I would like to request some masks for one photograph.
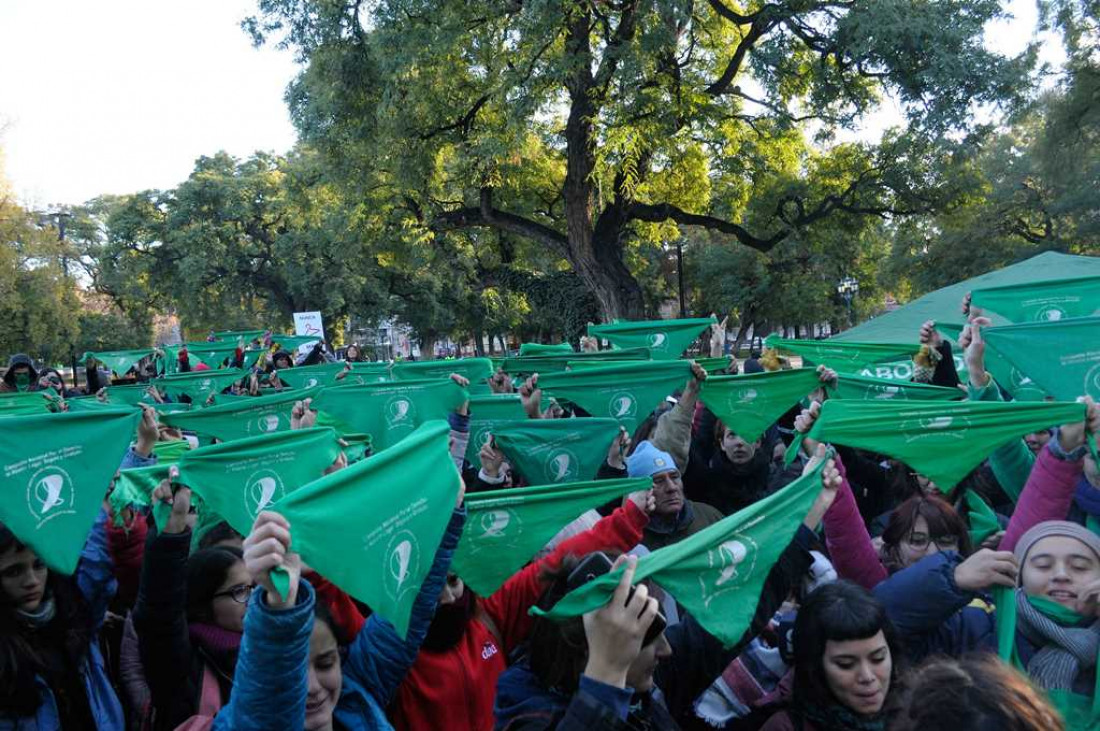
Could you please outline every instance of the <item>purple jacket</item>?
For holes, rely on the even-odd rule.
[[[1049,442],[1040,452],[1032,469],[998,550],[1012,551],[1023,534],[1032,527],[1042,522],[1052,520],[1065,520],[1072,505],[1078,480],[1082,474],[1082,462],[1060,459],[1051,449]]]
[[[838,454],[833,458],[843,480],[836,498],[823,518],[827,550],[839,577],[856,583],[870,591],[889,575],[873,546],[848,480],[843,462]]]

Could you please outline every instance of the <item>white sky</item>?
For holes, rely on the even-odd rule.
[[[253,48],[238,22],[256,9],[254,0],[98,0],[0,0],[0,145],[6,157],[6,173],[17,195],[31,208],[81,203],[97,195],[176,186],[191,173],[196,158],[223,150],[242,158],[257,150],[287,151],[296,139],[282,96],[296,69],[289,52]],[[1033,36],[1037,20],[1035,0],[1009,0],[1015,20],[989,28],[987,44],[1004,53],[1018,53]],[[900,121],[899,111],[889,101],[850,136],[877,138],[883,128]],[[1062,58],[1060,44],[1050,39],[1044,46],[1043,59],[1057,64]]]

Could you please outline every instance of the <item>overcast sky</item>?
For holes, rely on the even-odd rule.
[[[256,0],[192,0],[185,2],[158,0],[0,0],[0,144],[6,156],[6,173],[18,196],[31,208],[80,203],[100,194],[173,187],[188,176],[197,157],[222,150],[244,157],[256,150],[287,152],[296,138],[282,97],[287,84],[297,72],[290,53],[267,48],[255,50],[238,22],[254,10]],[[989,29],[986,42],[1001,52],[1016,53],[1032,38],[1036,23],[1035,0],[1010,0],[1015,20]],[[873,115],[855,135],[872,137],[899,117],[888,103],[880,114]],[[1057,60],[1060,55],[1056,43],[1048,43],[1044,58]]]

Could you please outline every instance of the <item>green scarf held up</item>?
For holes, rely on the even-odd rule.
[[[27,392],[9,392],[0,394],[0,416],[20,416],[51,413],[51,401],[49,397],[56,398],[58,394],[50,389],[45,391]]]
[[[292,524],[292,548],[309,565],[348,594],[370,606],[381,617],[391,621],[400,637],[406,637],[413,603],[429,570],[453,511],[462,482],[449,453],[447,422],[437,420],[425,423],[399,443],[357,463],[301,487],[273,507]],[[273,575],[277,589],[285,596],[287,578]]]
[[[1046,695],[1064,720],[1067,731],[1094,731],[1100,727],[1100,655],[1097,656],[1096,671],[1096,684],[1091,697],[1064,690],[1045,690]],[[1017,593],[1024,589],[1004,587],[994,587],[992,591],[996,608],[996,633],[998,654],[1001,659],[1026,675],[1026,670],[1019,656],[1017,644],[1017,628],[1018,620]],[[1066,607],[1041,597],[1028,597],[1027,602],[1045,617],[1062,626],[1072,626],[1082,623],[1083,616]]]
[[[875,364],[897,361],[911,358],[919,349],[918,345],[903,344],[861,343],[830,340],[796,340],[779,338],[771,334],[765,340],[765,346],[791,352],[803,358],[803,365],[822,365],[842,373],[857,373]]]
[[[341,432],[371,434],[373,448],[377,451],[387,449],[414,432],[416,428],[429,421],[444,419],[468,398],[467,392],[450,379],[437,379],[386,383],[354,384],[326,388],[313,400],[313,408],[327,415]]]
[[[498,424],[526,419],[527,417],[518,394],[492,394],[494,395],[471,396],[469,403],[469,436],[465,458],[473,465],[479,465],[479,451],[490,439]]]
[[[736,643],[750,625],[768,574],[797,531],[821,490],[822,463],[779,491],[685,539],[639,558],[634,577],[635,583],[651,578],[688,610],[707,631],[728,647]],[[535,608],[529,613],[559,620],[582,615],[607,604],[621,577],[621,568],[584,585],[563,597],[548,613]]]
[[[345,379],[345,383],[354,383],[358,385],[363,385],[367,383],[382,383],[392,380],[391,371],[391,364],[384,362],[354,362],[350,364],[352,368],[352,374]]]
[[[81,358],[81,363],[91,359],[97,360],[119,376],[125,375],[131,369],[144,359],[153,355],[155,351],[151,348],[117,351],[85,352]]]
[[[1000,523],[995,512],[973,489],[966,491],[966,500],[968,508],[971,544],[976,551],[985,540],[1000,530]]]
[[[541,485],[592,480],[605,460],[612,442],[619,433],[619,422],[609,418],[565,418],[561,419],[526,419],[498,424],[492,436],[509,461],[531,485]]]
[[[141,415],[132,409],[117,408],[91,412],[14,416],[4,420],[0,435],[0,490],[5,497],[0,503],[0,520],[20,542],[30,547],[50,568],[68,576],[75,571],[88,534],[94,523],[109,485],[129,446]]]
[[[1072,318],[1086,317],[1100,314],[1100,276],[1083,277],[1023,283],[997,287],[977,289],[972,292],[972,305],[989,310],[1000,315],[1012,323],[1051,322]]]
[[[114,482],[114,488],[108,496],[108,502],[116,525],[121,525],[121,514],[124,509],[132,507],[140,509],[152,505],[152,494],[162,481],[169,479],[170,463],[158,464],[121,470]],[[154,521],[158,529],[163,529],[165,512],[158,510],[153,513]]]
[[[883,401],[889,400],[910,401],[953,401],[960,400],[966,396],[960,389],[937,386],[909,381],[904,381],[849,374],[838,374],[837,384],[827,387],[831,398]]]
[[[505,358],[500,367],[511,376],[528,376],[536,373],[545,374],[561,372],[578,362],[591,360],[602,361],[652,361],[650,350],[646,348],[631,348],[627,349],[553,354]]]
[[[493,374],[492,362],[487,358],[463,358],[454,360],[420,361],[409,361],[394,364],[391,370],[394,381],[402,381],[432,379],[446,379],[453,373],[463,376],[470,382],[468,388],[471,393],[489,393],[488,380]]]
[[[1042,390],[1060,400],[1071,401],[1082,395],[1090,396],[1100,402],[1100,317],[1084,317],[1065,320],[988,328],[981,331],[989,349],[993,349],[1038,385]]]
[[[600,325],[588,325],[587,332],[589,336],[602,338],[608,340],[618,348],[624,349],[642,347],[649,349],[654,360],[667,360],[678,359],[692,342],[717,321],[714,317],[668,320],[634,321],[624,321]]]
[[[1048,394],[992,347],[986,347],[984,354],[984,363],[986,370],[1002,389],[1011,395],[1013,400],[1020,401],[1040,402],[1048,399]],[[957,342],[963,329],[963,325],[937,323],[936,329],[951,340]],[[968,375],[960,370],[959,379],[968,380]]]
[[[571,354],[575,352],[573,346],[567,342],[555,344],[522,343],[519,349],[519,356],[534,356],[548,354]]]
[[[306,389],[255,397],[248,397],[188,412],[163,414],[161,419],[165,424],[226,442],[264,434],[289,430],[291,426],[291,414],[296,402],[318,395],[321,389]]]
[[[734,375],[729,373],[729,368],[732,362],[732,356],[722,356],[718,357],[705,357],[695,358],[694,361],[707,372],[708,375],[717,376]]]
[[[189,397],[195,406],[201,407],[212,393],[217,394],[229,387],[246,376],[246,372],[242,370],[210,370],[170,375],[152,381],[150,385],[154,385],[167,394],[172,398]]]
[[[301,366],[277,370],[276,372],[280,381],[287,386],[297,389],[307,389],[319,386],[338,385],[343,381],[337,381],[337,376],[346,370],[346,363],[336,362],[309,366]]]
[[[123,385],[119,386],[111,385],[106,387],[105,397],[109,403],[122,405],[135,406],[140,403],[152,405],[156,401],[147,393],[152,384],[138,384],[134,385]]]
[[[722,422],[726,427],[747,441],[754,442],[779,418],[808,394],[822,385],[815,369],[803,368],[777,372],[730,376],[713,376],[702,382],[700,389],[700,399]]]
[[[1051,426],[1083,421],[1086,406],[1078,403],[972,402],[905,402],[838,400],[830,399],[824,403],[819,416],[808,435],[812,439],[880,453],[899,460],[937,484],[941,491],[948,491],[1000,446],[1013,439]],[[800,433],[788,449],[788,462],[797,454],[803,438]]]
[[[204,503],[221,516],[240,534],[248,535],[259,512],[277,508],[280,502],[304,485],[320,478],[339,456],[340,448],[335,431],[327,428],[313,428],[271,434],[208,446],[187,453],[178,461],[179,482],[189,487],[203,498]]]
[[[262,340],[267,331],[260,329],[254,330],[224,331],[213,332],[213,336],[216,342],[230,342],[235,344],[238,340],[243,338],[246,346],[256,340]]]
[[[466,498],[467,524],[452,563],[452,569],[464,582],[481,596],[489,596],[526,563],[564,527],[587,511],[630,493],[650,489],[652,482],[649,477],[566,483],[499,490],[467,494]]]
[[[176,440],[160,441],[154,444],[153,449],[153,453],[157,458],[157,463],[168,465],[175,464],[187,452],[191,450],[191,446],[189,441],[185,439],[180,439]]]
[[[640,422],[656,409],[666,397],[684,386],[691,373],[690,361],[655,361],[641,364],[617,365],[587,370],[548,374],[540,377],[538,384],[545,392],[578,405],[593,417],[610,417],[616,419],[632,433]]]

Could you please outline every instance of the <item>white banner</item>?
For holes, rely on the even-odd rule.
[[[315,336],[320,339],[324,339],[324,334],[322,317],[320,312],[302,312],[293,314],[295,326],[296,335],[301,336]]]

